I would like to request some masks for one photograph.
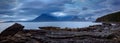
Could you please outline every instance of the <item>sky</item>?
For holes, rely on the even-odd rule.
[[[61,17],[69,15],[77,16],[82,17],[87,19],[90,18],[95,19],[99,17],[103,16],[107,14],[115,12],[120,11],[120,0],[0,0],[0,21],[23,21],[32,20],[41,15],[45,13],[48,14],[50,14],[57,17]]]

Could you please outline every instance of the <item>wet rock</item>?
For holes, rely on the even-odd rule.
[[[23,30],[24,26],[23,26],[20,24],[16,23],[6,29],[2,32],[1,32],[0,36],[5,36],[3,37],[8,36],[12,36],[16,34],[18,32]]]

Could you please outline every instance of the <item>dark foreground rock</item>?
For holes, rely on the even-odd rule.
[[[18,32],[23,30],[24,26],[23,26],[20,24],[16,23],[14,24],[3,31],[0,35],[1,36],[12,36],[16,34]]]
[[[0,39],[0,43],[119,43],[120,41],[118,37],[120,37],[120,36],[115,36],[120,34],[117,33],[120,33],[120,32],[116,32],[111,34],[109,34],[106,36],[102,36],[102,34],[101,33],[97,34],[96,32],[94,35],[94,32],[89,33],[91,32],[76,32],[62,31],[50,31],[46,30],[48,31],[44,30],[23,30],[25,31],[20,31],[13,36],[11,37],[6,37],[5,39],[1,40]]]

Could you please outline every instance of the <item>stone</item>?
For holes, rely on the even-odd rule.
[[[102,25],[107,26],[105,27],[112,26],[112,24],[108,23],[102,23]]]

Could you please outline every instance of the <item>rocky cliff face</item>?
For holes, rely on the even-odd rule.
[[[120,11],[118,12],[112,13],[101,17],[96,20],[96,22],[120,22]]]

